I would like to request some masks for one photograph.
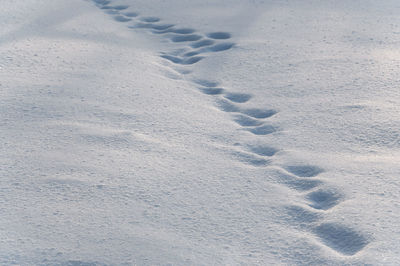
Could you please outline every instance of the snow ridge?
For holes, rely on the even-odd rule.
[[[338,223],[324,222],[324,213],[330,211],[346,199],[343,193],[334,187],[328,187],[321,176],[327,176],[326,170],[310,164],[296,165],[274,165],[272,157],[281,151],[277,148],[263,145],[244,145],[245,150],[234,152],[233,156],[239,161],[254,167],[270,167],[276,169],[280,178],[276,182],[288,187],[295,193],[299,193],[308,202],[307,206],[302,204],[286,206],[285,213],[289,221],[300,230],[310,233],[323,246],[335,251],[338,255],[347,256],[355,255],[371,242],[371,238],[366,234]],[[162,23],[160,18],[149,16],[141,16],[135,11],[127,11],[130,7],[126,5],[112,5],[112,1],[104,0],[92,0],[98,8],[111,15],[114,20],[121,23],[133,23],[126,26],[132,29],[142,29],[148,32],[162,36],[177,44],[184,44],[184,48],[173,52],[161,52],[160,57],[170,62],[175,66],[183,66],[194,65],[213,53],[225,51],[235,48],[236,43],[225,41],[232,38],[230,33],[217,31],[204,34],[198,33],[196,29],[180,27],[174,24]],[[197,86],[200,92],[216,98],[216,107],[223,112],[231,113],[233,121],[237,123],[243,130],[260,137],[278,134],[282,129],[268,123],[268,118],[277,115],[278,111],[273,109],[243,108],[240,104],[248,102],[252,99],[252,95],[239,92],[230,92],[220,84],[211,80],[202,80],[194,79],[190,81]],[[182,74],[189,74],[190,70],[181,71]]]

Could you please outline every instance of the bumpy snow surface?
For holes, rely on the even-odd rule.
[[[346,265],[400,265],[400,2],[396,1],[326,0],[92,0],[0,0],[0,265]]]

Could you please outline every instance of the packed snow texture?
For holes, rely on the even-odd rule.
[[[0,194],[0,265],[275,265],[400,265],[400,127],[400,92],[398,88],[400,57],[400,5],[399,1],[233,0],[26,0],[22,1],[2,0],[0,12],[0,137],[1,141]]]

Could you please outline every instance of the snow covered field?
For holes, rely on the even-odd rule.
[[[0,0],[0,264],[7,265],[400,265],[400,72],[400,1],[246,0]]]

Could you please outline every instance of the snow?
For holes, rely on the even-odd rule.
[[[400,118],[400,94],[398,88],[400,5],[395,1],[360,1],[184,0],[94,0],[30,0],[20,1],[2,0],[0,15],[0,137],[1,141],[0,194],[0,265],[383,265],[400,265],[400,202],[399,198]]]

